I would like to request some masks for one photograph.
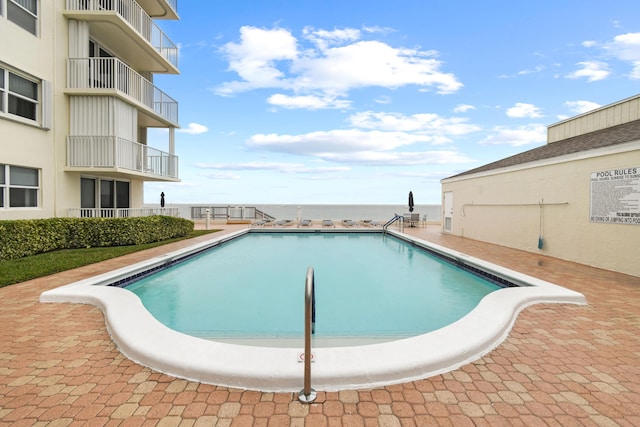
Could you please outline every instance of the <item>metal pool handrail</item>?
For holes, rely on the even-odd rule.
[[[308,267],[305,284],[305,340],[304,363],[304,387],[298,394],[299,401],[303,403],[311,403],[316,400],[317,395],[316,391],[311,388],[311,363],[312,359],[311,346],[311,336],[315,331],[315,297],[314,274],[313,267]]]
[[[404,231],[404,217],[400,215],[394,213],[394,217],[388,221],[383,225],[383,229],[386,233],[386,231],[390,225],[397,221],[400,221],[401,231],[405,232]]]

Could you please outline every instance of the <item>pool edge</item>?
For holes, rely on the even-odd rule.
[[[117,287],[97,286],[112,277],[116,277],[196,251],[208,246],[213,246],[252,231],[244,229],[211,239],[171,253],[45,292],[40,297],[40,302],[67,302],[91,304],[103,310],[108,331],[121,353],[137,363],[170,375],[200,382],[232,387],[265,391],[298,391],[303,383],[303,366],[299,357],[302,349],[257,347],[212,342],[188,336],[171,330],[160,323],[145,310],[137,296]],[[498,346],[507,336],[521,311],[531,305],[541,303],[562,303],[587,304],[584,296],[576,292],[401,233],[389,232],[399,237],[449,254],[465,261],[509,276],[521,283],[527,283],[535,286],[502,289],[486,296],[473,311],[463,318],[444,328],[427,334],[386,343],[341,348],[335,347],[314,349],[314,362],[312,368],[312,386],[318,390],[329,391],[372,387],[406,382],[447,372],[478,359]]]

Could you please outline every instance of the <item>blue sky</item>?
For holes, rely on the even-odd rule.
[[[639,0],[589,1],[429,1],[328,0],[179,1],[179,21],[158,22],[180,49],[180,75],[155,75],[155,85],[178,101],[181,129],[176,132],[176,153],[180,159],[180,183],[145,183],[145,202],[154,203],[164,191],[168,203],[253,204],[403,204],[410,189],[417,204],[440,203],[440,179],[545,144],[547,126],[561,120],[637,94],[640,90],[640,4]],[[167,131],[150,131],[150,145],[168,151]]]

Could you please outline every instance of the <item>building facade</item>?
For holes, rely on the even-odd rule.
[[[178,103],[153,83],[153,74],[178,74],[178,49],[157,24],[158,19],[178,19],[177,0],[0,0],[0,149],[0,219],[26,219],[73,216],[124,216],[150,213],[143,209],[143,185],[145,181],[178,181],[178,159],[175,153],[174,134],[178,125]],[[167,128],[168,153],[147,145],[148,128]]]
[[[563,121],[548,127],[548,141],[546,145],[442,180],[443,232],[563,259],[640,277],[640,264],[637,259],[640,252],[640,95],[638,95]]]

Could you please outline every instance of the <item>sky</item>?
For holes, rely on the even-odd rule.
[[[545,144],[548,125],[640,93],[640,2],[636,0],[480,1],[410,0],[254,0],[212,1],[178,1],[179,21],[156,21],[179,49],[179,75],[154,75],[154,85],[178,101],[180,129],[175,133],[175,147],[179,160],[180,183],[145,183],[145,203],[155,203],[163,191],[167,202],[244,205],[261,204],[405,204],[408,192],[412,190],[416,204],[441,204],[441,179]],[[149,132],[149,144],[168,152],[168,130],[156,129]]]

